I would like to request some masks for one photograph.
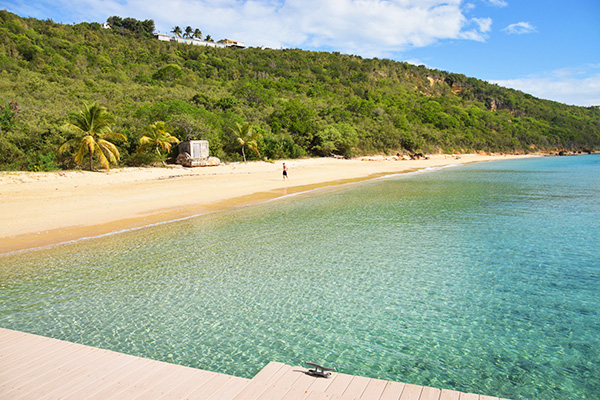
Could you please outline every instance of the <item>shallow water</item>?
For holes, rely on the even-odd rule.
[[[600,363],[600,227],[600,156],[582,156],[482,163],[373,181],[281,200],[38,251],[0,257],[0,326],[146,357],[250,378],[271,360],[296,365],[309,360],[331,365],[346,373],[518,399],[595,399],[600,397],[598,370]]]

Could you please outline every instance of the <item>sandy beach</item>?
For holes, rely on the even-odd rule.
[[[372,156],[346,160],[327,158],[291,160],[279,160],[273,163],[261,162],[234,163],[212,167],[185,168],[180,166],[165,168],[133,168],[113,169],[108,172],[70,171],[47,173],[7,172],[0,174],[0,254],[62,243],[86,237],[91,237],[118,231],[263,201],[312,189],[359,181],[385,175],[409,172],[426,168],[531,156],[501,155],[463,155],[459,156],[435,155],[426,160],[400,160],[395,157]],[[282,162],[288,166],[290,180],[282,180]]]

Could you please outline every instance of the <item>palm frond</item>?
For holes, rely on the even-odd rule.
[[[59,147],[59,152],[64,152],[71,148],[75,148],[75,152],[73,156],[74,161],[81,165],[86,155],[88,155],[91,169],[94,156],[98,158],[100,163],[104,168],[109,169],[111,162],[117,164],[119,157],[117,147],[106,139],[112,140],[116,139],[123,140],[128,140],[125,136],[117,132],[113,132],[111,126],[114,121],[113,117],[107,112],[106,108],[95,104],[91,104],[84,103],[80,111],[70,116],[71,122],[66,123],[63,127],[64,130],[77,136],[69,140]]]

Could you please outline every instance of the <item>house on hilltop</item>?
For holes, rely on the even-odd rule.
[[[195,38],[185,38],[175,37],[170,40],[175,42],[182,43],[196,45],[210,47],[226,47],[221,44],[207,41]]]
[[[225,39],[218,42],[221,43],[228,47],[244,48],[246,47],[244,43],[244,42],[227,39]]]
[[[161,33],[155,33],[154,36],[160,41],[169,41],[173,38],[170,35]]]
[[[207,41],[195,38],[177,37],[172,36],[168,34],[159,33],[155,33],[154,36],[156,38],[160,41],[170,41],[180,43],[203,46],[210,47],[216,47],[223,48],[228,47],[245,48],[245,44],[243,42],[226,39],[215,43],[216,42]]]

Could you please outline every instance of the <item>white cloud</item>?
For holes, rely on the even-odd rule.
[[[488,0],[489,3],[494,6],[499,7],[507,7],[508,5],[508,3],[506,1],[502,0]]]
[[[398,2],[370,0],[289,0],[283,10],[288,18],[293,19],[300,31],[311,37],[310,43],[294,42],[294,38],[288,38],[288,44],[332,47],[352,52],[364,48],[372,48],[374,54],[382,50],[398,50],[410,47],[423,47],[442,39],[462,37],[463,29],[467,22],[460,9],[460,1],[446,2],[430,0],[422,2],[406,0]]]
[[[482,33],[486,33],[490,31],[491,31],[492,19],[490,18],[473,18],[472,21],[478,25],[478,31]]]
[[[600,65],[588,65],[577,68],[573,68],[563,69],[518,79],[491,81],[499,85],[515,89],[531,94],[536,97],[552,100],[571,105],[586,106],[600,105]]]
[[[474,27],[473,29],[463,30],[457,38],[476,41],[480,42],[484,42],[488,37],[487,33],[491,30],[492,20],[489,18],[473,18],[465,24],[465,28],[470,27]]]
[[[417,66],[423,66],[430,69],[431,69],[435,68],[428,65],[428,64],[419,59],[412,58],[410,59],[403,60],[404,62]]]
[[[536,28],[528,22],[519,22],[510,25],[503,29],[503,31],[509,34],[527,34],[537,32]]]

